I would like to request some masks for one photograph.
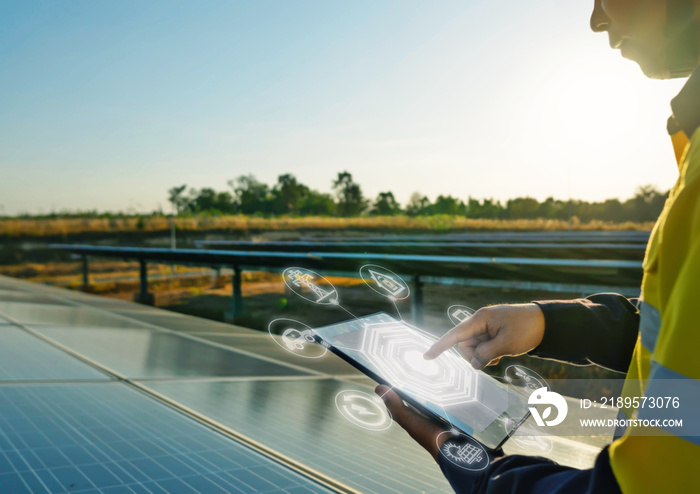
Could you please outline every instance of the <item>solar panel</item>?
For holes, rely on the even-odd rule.
[[[343,389],[369,390],[353,383],[331,379],[297,381],[204,382],[156,381],[145,383],[148,387],[249,437],[316,470],[363,492],[374,493],[452,492],[433,459],[395,424],[384,432],[367,432],[346,421],[335,408],[334,396]]]
[[[105,380],[110,379],[107,375],[17,327],[7,326],[0,329],[0,381],[53,380]]]
[[[16,302],[37,303],[55,305],[66,305],[62,302],[50,297],[14,290],[4,290],[0,289],[0,302]]]
[[[323,493],[330,491],[291,470],[142,394],[121,383],[0,386],[0,491],[18,493],[75,492],[198,493],[302,492]]]
[[[332,375],[354,375],[361,376],[362,374],[353,367],[329,352],[319,358],[306,358],[290,353],[274,342],[268,333],[257,332],[256,336],[248,336],[223,334],[209,335],[197,335],[202,339],[237,349],[255,353],[279,361],[301,366],[314,371]]]
[[[52,326],[32,326],[38,332],[126,377],[133,378],[213,377],[232,376],[240,377],[249,376],[301,376],[311,374],[303,370],[278,364],[189,339],[176,334],[144,328],[119,328]]]
[[[115,313],[117,313],[135,320],[177,331],[198,333],[196,332],[202,332],[233,333],[242,334],[259,333],[250,329],[203,319],[164,311],[120,310]]]
[[[4,314],[21,323],[30,324],[61,324],[78,326],[132,327],[134,324],[107,313],[84,309],[80,307],[17,302],[0,301],[0,314]]]

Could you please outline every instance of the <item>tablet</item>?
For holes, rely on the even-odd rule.
[[[474,438],[490,449],[497,449],[527,418],[529,414],[526,397],[515,388],[503,383],[474,368],[454,349],[448,350],[434,360],[426,361],[422,356],[437,338],[386,313],[379,313],[312,330],[314,337],[318,342],[377,382],[392,387],[405,401],[425,415],[447,427],[453,427]]]

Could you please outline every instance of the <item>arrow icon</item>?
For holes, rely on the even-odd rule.
[[[357,404],[351,404],[350,408],[357,411],[359,415],[376,415],[376,413],[369,411],[367,408]]]

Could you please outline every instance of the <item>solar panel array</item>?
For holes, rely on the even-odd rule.
[[[378,434],[359,429],[343,419],[334,406],[334,395],[344,389],[371,391],[373,383],[330,353],[321,359],[303,359],[286,352],[265,333],[142,306],[0,277],[0,491],[37,492],[219,492],[329,492],[322,482],[342,492],[398,493],[451,492],[433,459],[395,425]],[[562,463],[578,466],[591,465],[598,448],[562,440],[550,454]],[[508,445],[508,452],[517,452],[516,445]],[[15,325],[2,324],[2,316]]]

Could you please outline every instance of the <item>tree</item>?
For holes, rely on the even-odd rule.
[[[602,208],[602,217],[609,221],[617,222],[621,222],[625,220],[625,211],[624,207],[621,202],[617,199],[608,199],[603,203]]]
[[[336,205],[331,194],[320,193],[311,189],[302,201],[299,213],[304,215],[332,216],[336,214]]]
[[[427,208],[431,214],[449,215],[458,216],[466,216],[467,208],[463,201],[448,195],[447,196],[439,195],[435,202]]]
[[[413,192],[410,197],[406,207],[406,213],[410,216],[415,216],[424,215],[428,214],[428,210],[430,203],[429,199],[423,195],[418,192]]]
[[[363,196],[360,185],[354,182],[352,176],[348,171],[338,173],[337,179],[333,181],[333,188],[336,193],[338,209],[339,214],[346,217],[359,215],[364,211],[367,206],[367,202]]]
[[[519,198],[508,200],[506,208],[509,217],[513,219],[533,219],[538,217],[538,212],[539,204],[536,199],[528,197]]]
[[[273,202],[269,194],[269,190],[268,185],[260,182],[251,174],[248,175],[243,175],[234,180],[229,180],[228,184],[233,191],[235,201],[241,213],[246,214],[271,213]]]
[[[484,199],[483,204],[476,199],[470,197],[468,200],[467,213],[470,218],[483,218],[492,219],[503,218],[505,209],[498,200],[495,203],[493,199]]]
[[[629,213],[629,218],[633,221],[652,221],[656,220],[662,209],[666,198],[668,194],[663,194],[652,185],[641,186],[636,189],[634,197],[626,201],[625,205]]]
[[[299,213],[303,203],[310,191],[306,185],[300,184],[294,176],[290,174],[285,174],[278,177],[278,182],[273,189],[272,193],[274,200],[274,212],[278,214],[282,214]]]
[[[401,209],[392,192],[388,191],[379,193],[369,214],[386,216],[395,215],[400,213]]]
[[[187,198],[182,195],[188,185],[184,184],[178,187],[173,187],[168,190],[168,200],[172,205],[174,210],[177,214],[181,214],[183,212],[187,209]]]
[[[200,213],[205,212],[223,214],[231,214],[235,212],[235,206],[231,193],[227,192],[217,192],[210,188],[203,188],[197,192],[194,188],[190,192],[189,208],[194,213]]]

